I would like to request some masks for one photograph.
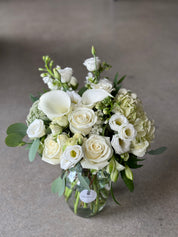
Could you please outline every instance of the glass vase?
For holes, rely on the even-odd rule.
[[[66,202],[70,208],[76,215],[87,218],[87,217],[91,217],[95,215],[103,209],[107,201],[108,197],[110,193],[111,185],[110,178],[108,174],[103,172],[104,171],[100,171],[96,173],[90,173],[92,172],[88,169],[82,169],[82,171],[78,172],[74,170],[69,170],[64,173],[66,182],[65,191],[64,195],[65,197]],[[84,187],[84,183],[88,181],[89,188],[89,190]],[[82,180],[86,180],[83,184]],[[82,179],[81,181],[81,177],[82,175]]]

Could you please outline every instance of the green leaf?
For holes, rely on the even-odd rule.
[[[118,85],[121,84],[126,77],[126,75],[124,75],[117,83]]]
[[[80,182],[80,187],[81,185],[82,189],[85,189],[90,190],[89,184],[88,180],[89,181],[86,176],[84,179],[83,175],[82,177],[80,173],[77,173],[77,176]]]
[[[81,97],[82,95],[87,89],[86,87],[82,87],[79,91],[78,93]]]
[[[125,174],[125,171],[121,171],[121,176],[124,182],[130,191],[133,192],[134,188],[134,184],[132,180],[128,179]]]
[[[167,147],[163,147],[165,146],[161,147],[157,149],[148,151],[147,153],[151,155],[158,155],[162,153],[167,150]]]
[[[114,195],[113,189],[112,186],[112,182],[111,184],[111,195],[115,203],[120,206],[120,204],[116,199]]]
[[[135,155],[131,154],[130,153],[128,161],[126,163],[130,168],[134,169],[142,167],[143,165],[137,163],[138,161],[142,161],[145,159],[138,159]]]
[[[5,142],[7,146],[12,147],[21,146],[19,145],[23,144],[23,140],[22,142],[23,137],[22,135],[14,133],[9,134],[6,138],[5,141]]]
[[[40,142],[40,140],[39,139],[35,139],[32,144],[29,150],[29,160],[30,162],[34,161],[36,154],[39,148]]]
[[[16,123],[11,125],[7,128],[7,132],[8,136],[10,134],[18,134],[22,136],[20,137],[24,137],[26,134],[27,126],[23,123]]]
[[[118,72],[117,72],[114,78],[114,87],[116,87],[117,86],[118,76],[119,75]]]
[[[39,97],[36,97],[31,94],[30,93],[30,98],[33,103],[39,99]]]
[[[59,176],[56,180],[54,180],[51,187],[51,191],[54,193],[58,193],[58,196],[62,196],[64,192],[65,188],[65,179],[63,179]]]

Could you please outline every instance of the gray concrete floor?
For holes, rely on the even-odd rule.
[[[159,0],[139,1],[119,0],[115,2],[111,0],[56,0],[52,1],[38,0],[27,1],[23,0],[0,0],[0,99],[1,117],[0,128],[1,132],[0,187],[0,237],[42,237],[73,236],[95,237],[99,236],[122,237],[138,236],[143,237],[168,237],[178,236],[177,170],[178,138],[178,81],[177,77],[178,59],[178,1],[163,1]],[[116,206],[110,197],[106,207],[99,215],[90,219],[83,219],[72,214],[66,205],[64,199],[60,199],[50,191],[50,184],[61,172],[59,167],[49,165],[37,159],[31,165],[28,161],[27,151],[20,148],[7,148],[4,144],[6,129],[11,123],[24,121],[31,105],[28,95],[40,92],[44,86],[37,70],[42,64],[41,55],[49,54],[60,66],[71,66],[74,70],[75,75],[82,83],[85,78],[86,71],[82,64],[83,60],[90,56],[90,48],[93,43],[100,58],[114,66],[108,75],[112,77],[117,71],[128,76],[124,84],[126,88],[131,89],[141,97],[147,112],[156,122],[157,134],[153,148],[164,145],[169,148],[164,154],[156,157],[145,156],[144,168],[134,171],[135,191],[131,194],[120,180],[115,187],[114,192],[122,205],[121,207]]]

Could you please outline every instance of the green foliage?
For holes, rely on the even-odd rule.
[[[55,180],[54,180],[51,187],[51,191],[54,193],[58,193],[58,196],[62,196],[64,192],[65,188],[65,178],[62,179],[60,176]]]
[[[20,146],[26,144],[21,140],[23,139],[22,135],[14,133],[9,134],[6,138],[5,141],[5,142],[7,146],[12,147]]]
[[[36,154],[39,148],[40,142],[40,140],[39,139],[35,139],[32,144],[29,150],[29,160],[30,162],[34,161]]]
[[[30,98],[33,103],[39,99],[39,97],[36,97],[31,94],[30,93]]]
[[[112,186],[112,182],[111,184],[111,195],[115,203],[120,206],[120,204],[116,199],[114,195],[113,189]]]
[[[148,151],[147,153],[151,155],[157,155],[162,154],[165,150],[166,152],[167,148],[163,146],[164,147],[156,148],[158,149]]]
[[[113,86],[115,90],[113,90],[112,95],[115,96],[118,92],[121,87],[121,84],[126,77],[126,75],[125,75],[118,80],[118,75],[119,75],[117,72],[114,78]]]
[[[138,159],[135,155],[131,154],[130,153],[129,158],[125,164],[129,166],[129,167],[134,169],[142,167],[143,165],[137,163],[137,162],[145,160],[143,159]]]
[[[127,165],[125,168],[125,173],[126,177],[130,180],[133,180],[133,174],[131,170]]]
[[[81,97],[82,95],[87,89],[86,87],[82,87],[79,91],[78,93]]]
[[[11,125],[7,128],[7,132],[8,136],[10,134],[17,134],[22,136],[23,138],[26,134],[27,126],[23,123],[16,123]]]
[[[125,174],[125,171],[121,171],[121,176],[124,182],[130,191],[133,192],[134,188],[134,184],[132,180],[128,179]]]
[[[85,189],[90,190],[89,183],[89,179],[87,177],[83,177],[80,173],[77,173],[77,176],[80,182],[80,191],[84,190]]]
[[[26,144],[27,143],[23,142],[23,138],[26,134],[27,126],[25,124],[21,123],[16,123],[11,125],[10,125],[7,130],[7,135],[8,135],[5,140],[6,145],[10,147],[22,146]]]

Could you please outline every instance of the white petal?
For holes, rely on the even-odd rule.
[[[53,90],[44,94],[40,97],[38,108],[44,112],[50,120],[54,119],[54,118],[62,116],[68,113],[70,109],[71,105],[71,101],[69,95],[66,93],[62,91],[57,90]]]
[[[87,90],[83,93],[82,98],[82,102],[83,104],[88,106],[92,106],[96,103],[103,100],[104,99],[109,96],[112,97],[112,95],[106,91],[102,89],[91,89]]]

